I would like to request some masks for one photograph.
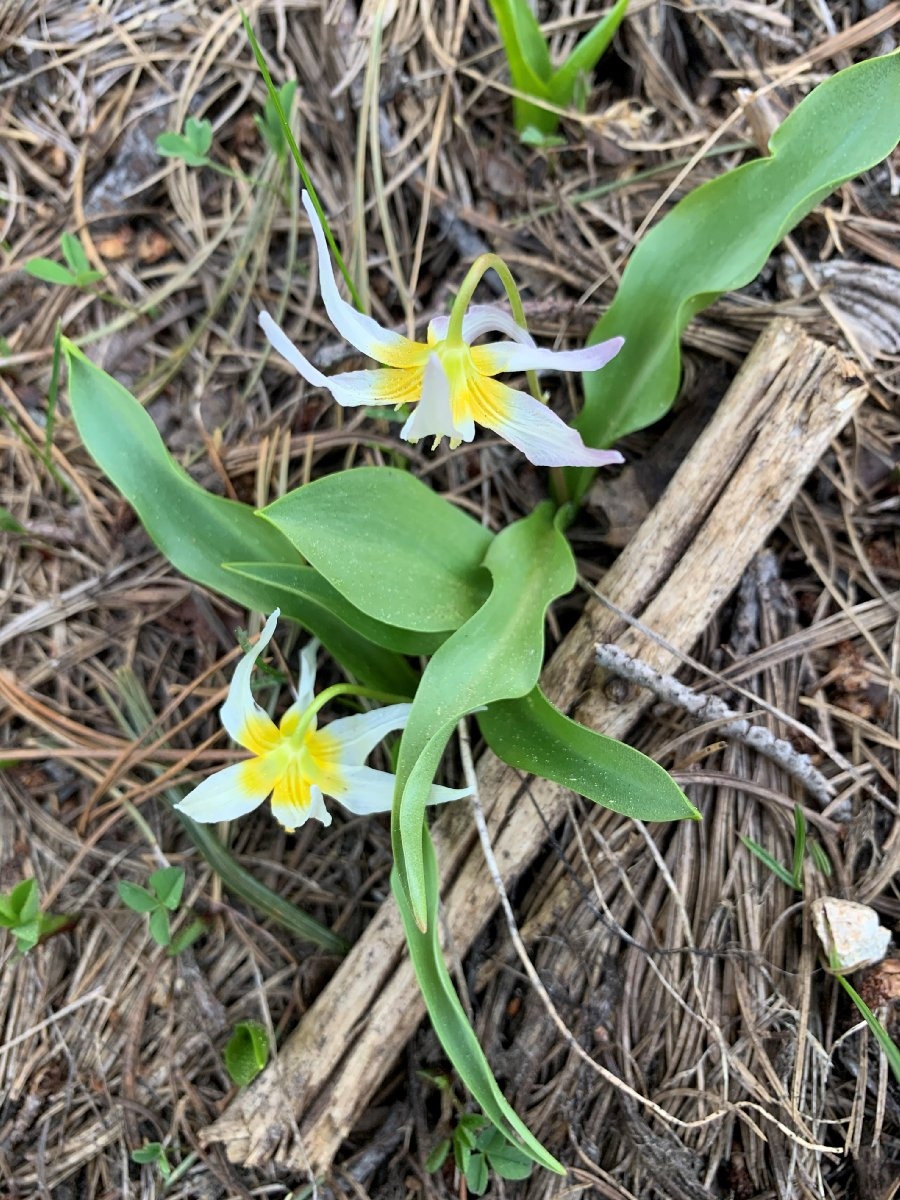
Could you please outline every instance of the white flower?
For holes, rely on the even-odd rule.
[[[369,753],[387,734],[404,728],[412,705],[396,704],[338,719],[319,730],[314,701],[315,661],[318,643],[312,640],[301,653],[301,673],[296,700],[276,725],[252,697],[250,682],[254,663],[273,637],[280,611],[276,610],[269,618],[256,643],[238,663],[221,714],[222,723],[234,741],[253,756],[212,774],[175,807],[200,824],[236,819],[260,806],[271,793],[273,815],[290,833],[311,817],[328,826],[332,821],[324,803],[325,795],[335,798],[348,810],[359,815],[391,810],[396,776],[363,765]],[[434,785],[428,804],[442,803],[472,794],[469,789],[452,789]]]
[[[619,452],[587,448],[576,430],[570,428],[542,402],[495,379],[499,373],[537,370],[592,371],[604,366],[622,347],[621,337],[579,350],[559,352],[538,348],[529,334],[504,309],[491,305],[470,305],[462,318],[461,336],[452,335],[450,317],[434,318],[428,327],[427,343],[419,343],[386,329],[341,298],[330,259],[324,230],[307,192],[302,197],[317,245],[320,289],[327,314],[340,335],[363,354],[385,365],[381,369],[353,371],[326,377],[293,344],[267,312],[260,315],[260,323],[269,342],[311,385],[326,388],[341,406],[412,404],[416,406],[400,434],[413,443],[424,437],[450,437],[452,446],[473,440],[476,424],[490,429],[518,448],[533,464],[548,466],[604,466],[624,461]],[[476,339],[494,331],[511,339],[473,346]]]

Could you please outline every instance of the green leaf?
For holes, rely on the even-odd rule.
[[[297,554],[284,537],[246,505],[205,492],[169,455],[151,418],[126,389],[92,363],[65,337],[62,342],[69,373],[69,395],[73,416],[87,450],[136,511],[149,536],[171,563],[187,577],[257,611],[268,613],[277,607],[315,634],[343,667],[365,684],[399,694],[412,694],[416,676],[401,657],[367,641],[361,634],[317,604],[309,604],[289,590],[246,579],[222,566],[224,562],[298,563]]]
[[[422,633],[455,630],[479,608],[488,592],[488,581],[479,567],[493,535],[404,470],[382,467],[362,468],[336,473],[306,485],[269,505],[261,513],[352,605],[381,622]]]
[[[16,940],[17,951],[21,954],[26,954],[38,944],[40,937],[40,922],[38,917],[16,925],[12,932]]]
[[[68,265],[76,278],[91,271],[90,264],[80,240],[74,235],[68,232],[62,232],[60,242],[63,255]]]
[[[190,116],[186,121],[184,134],[168,131],[161,134],[156,138],[156,147],[159,154],[165,157],[181,158],[188,166],[201,167],[209,163],[208,152],[212,143],[212,124],[207,120],[198,120]]]
[[[466,1183],[469,1191],[476,1195],[482,1195],[487,1189],[489,1178],[488,1166],[485,1156],[480,1153],[473,1153],[470,1158],[465,1173]]]
[[[807,830],[805,816],[801,807],[795,804],[794,809],[795,834],[791,877],[793,889],[803,892],[803,864],[806,852],[807,838]]]
[[[538,99],[550,100],[549,84],[553,71],[546,41],[538,23],[525,0],[490,0],[490,5],[499,29],[513,85],[517,90]],[[552,135],[558,127],[559,117],[548,110],[518,97],[513,97],[514,126],[519,133],[531,127],[544,135]]]
[[[139,913],[149,913],[155,911],[159,906],[159,901],[144,888],[127,881],[120,881],[117,885],[118,894],[123,903],[130,909]]]
[[[423,849],[422,854],[427,914],[427,933],[420,930],[409,904],[397,867],[391,873],[391,887],[400,911],[414,969],[435,1033],[462,1081],[490,1121],[537,1163],[556,1173],[565,1174],[564,1168],[537,1141],[503,1097],[455,991],[441,953],[438,916],[439,882],[434,850],[427,827],[422,828]]]
[[[225,1048],[224,1059],[226,1069],[233,1082],[240,1086],[246,1086],[262,1071],[268,1062],[269,1052],[269,1044],[266,1028],[257,1022],[249,1021],[237,1025]]]
[[[434,1173],[440,1170],[446,1160],[451,1147],[451,1142],[449,1138],[445,1138],[435,1146],[426,1159],[425,1164],[425,1169],[427,1173]]]
[[[28,531],[16,520],[5,506],[0,505],[0,532],[19,534],[27,534]]]
[[[760,860],[781,881],[793,890],[797,890],[793,875],[759,844],[750,838],[740,835],[740,839],[744,846]]]
[[[312,567],[289,564],[225,563],[225,568],[251,579],[289,591],[301,599],[305,606],[317,606],[326,614],[332,614],[372,643],[405,655],[430,655],[445,639],[445,634],[430,634],[401,629],[377,620],[362,612],[347,600]]]
[[[181,867],[171,866],[157,870],[151,874],[148,881],[152,891],[163,906],[171,911],[177,909],[182,896],[185,880],[185,872]]]
[[[10,897],[14,911],[22,923],[29,922],[35,918],[39,911],[39,895],[36,881],[32,878],[21,882],[13,888]]]
[[[531,1175],[533,1164],[518,1148],[503,1139],[503,1145],[493,1148],[486,1152],[491,1169],[502,1178],[510,1180],[521,1180],[527,1178]]]
[[[152,938],[160,947],[168,947],[171,941],[171,934],[168,911],[162,907],[157,907],[149,916],[149,930]]]
[[[28,261],[22,268],[28,275],[45,282],[70,286],[77,284],[76,276],[66,267],[59,263],[49,259],[39,257]]]
[[[211,121],[205,119],[197,119],[193,117],[188,117],[185,123],[185,134],[193,150],[199,155],[206,155],[211,148],[213,133]]]
[[[207,922],[200,918],[196,918],[191,921],[171,940],[168,950],[169,957],[176,957],[189,947],[205,933],[207,928]]]
[[[417,919],[424,919],[424,894],[422,888],[421,833],[429,791],[446,744],[460,717],[494,701],[527,694],[537,682],[543,659],[545,612],[553,600],[572,589],[577,572],[570,548],[557,527],[552,504],[545,502],[526,518],[504,529],[490,544],[483,562],[494,582],[491,592],[483,606],[434,653],[423,675],[401,740],[392,827],[395,857]]]
[[[550,779],[610,809],[634,819],[655,822],[699,817],[699,813],[664,769],[632,747],[580,725],[564,715],[535,687],[527,696],[490,705],[486,711],[476,714],[480,730],[493,751],[512,767]]]
[[[72,919],[69,916],[45,913],[40,913],[38,917],[39,929],[39,940],[42,940],[65,926],[69,925]]]
[[[878,1042],[887,1059],[896,1081],[900,1085],[900,1049],[874,1014],[845,977],[837,973],[836,978],[857,1008],[863,1017]]]
[[[288,150],[287,141],[281,123],[279,108],[289,120],[298,83],[294,80],[288,80],[277,91],[278,105],[271,96],[267,95],[262,115],[255,116],[255,122],[264,140],[279,159],[285,159]]]
[[[550,98],[557,107],[566,107],[572,104],[578,77],[591,72],[599,59],[607,49],[626,14],[628,0],[617,0],[612,9],[602,18],[580,39],[564,63],[552,76],[549,81]]]
[[[584,375],[585,405],[575,424],[589,446],[605,446],[661,417],[675,401],[680,381],[680,335],[691,319],[719,296],[752,282],[779,241],[833,190],[883,160],[896,146],[900,127],[900,55],[896,52],[843,69],[814,89],[771,136],[769,157],[748,163],[690,192],[642,239],[629,260],[614,302],[588,338],[591,344],[619,334],[625,337],[624,349],[602,371]],[[569,474],[570,487],[580,498],[589,484],[591,473]]]

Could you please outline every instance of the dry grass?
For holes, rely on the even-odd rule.
[[[174,1162],[197,1155],[171,1197],[284,1196],[308,1182],[274,1170],[242,1170],[196,1145],[195,1132],[222,1111],[232,1090],[220,1056],[231,1025],[255,1017],[285,1035],[330,975],[334,962],[227,895],[184,837],[164,797],[226,760],[215,717],[242,613],[175,576],[81,447],[63,406],[47,439],[50,348],[56,322],[147,403],[169,446],[207,487],[259,503],[318,472],[384,459],[395,445],[389,425],[347,421],[263,354],[254,313],[269,306],[323,363],[344,365],[319,312],[296,202],[284,203],[251,118],[265,96],[233,6],[200,0],[76,5],[49,0],[0,6],[0,219],[5,255],[0,284],[0,332],[9,348],[0,375],[0,501],[27,532],[2,534],[0,889],[34,875],[48,910],[72,914],[72,925],[22,960],[4,942],[0,1001],[0,1195],[108,1198],[154,1195],[154,1174],[128,1161],[146,1139],[170,1142]],[[842,994],[819,966],[804,909],[739,843],[741,833],[788,859],[793,785],[771,764],[666,711],[643,723],[640,746],[676,772],[707,820],[653,831],[578,805],[514,900],[525,940],[556,1010],[586,1054],[568,1048],[519,968],[501,924],[489,930],[465,965],[481,1039],[515,1106],[571,1168],[567,1191],[613,1198],[892,1197],[900,1164],[900,1093]],[[611,295],[637,231],[688,188],[740,161],[755,134],[739,107],[737,87],[763,87],[777,116],[837,67],[894,46],[900,6],[810,5],[660,8],[638,0],[599,76],[588,116],[567,121],[568,146],[539,155],[516,144],[494,26],[483,0],[378,6],[275,0],[248,5],[277,79],[297,78],[302,145],[326,209],[380,320],[420,331],[482,247],[502,253],[527,289],[529,318],[539,337],[581,339]],[[784,737],[807,725],[840,795],[829,811],[807,813],[834,866],[832,892],[873,904],[891,927],[900,919],[898,682],[897,287],[896,162],[849,188],[796,232],[797,261],[775,257],[757,285],[710,308],[687,332],[686,405],[666,439],[653,430],[630,439],[628,457],[645,461],[651,499],[675,465],[670,452],[773,314],[789,312],[811,331],[859,351],[873,390],[861,417],[824,460],[739,594],[696,649],[685,679],[718,686]],[[234,827],[233,854],[260,879],[352,941],[386,891],[390,843],[384,823],[349,819],[287,839],[262,812]],[[433,1036],[423,1031],[348,1146],[329,1186],[337,1196],[451,1195],[451,1176],[425,1176],[423,1159],[443,1129],[438,1095],[416,1072],[443,1064]],[[508,450],[483,441],[452,458],[412,454],[413,466],[493,524],[529,509],[544,482]],[[174,963],[116,897],[117,880],[141,881],[163,860],[186,865],[189,903],[209,921],[205,938]],[[56,256],[61,231],[77,231],[90,258],[108,271],[104,298],[37,283],[20,269],[31,256]],[[242,174],[237,181],[158,158],[153,138],[193,114],[213,121],[217,160]],[[587,578],[598,579],[623,537],[621,524],[592,510],[575,531]],[[121,727],[125,670],[161,717],[137,743]],[[579,1],[558,6],[553,53],[563,53],[590,8]],[[862,985],[896,1033],[884,972]],[[561,1195],[559,1181],[538,1175],[506,1194]]]

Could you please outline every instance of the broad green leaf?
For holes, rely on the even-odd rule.
[[[89,261],[80,240],[69,231],[61,233],[60,242],[63,255],[73,274],[77,277],[85,273],[89,273],[91,269]]]
[[[468,1190],[473,1194],[480,1196],[486,1191],[489,1179],[489,1173],[486,1158],[482,1153],[478,1152],[471,1155],[470,1159],[465,1172],[465,1177]]]
[[[176,866],[159,869],[151,874],[148,881],[151,889],[161,904],[171,911],[177,909],[182,896],[185,880],[185,874],[183,869]]]
[[[168,949],[168,954],[172,957],[176,957],[201,937],[207,930],[207,922],[200,918],[195,918],[186,925],[172,940]]]
[[[156,943],[162,947],[167,947],[171,940],[171,935],[168,911],[161,907],[155,909],[149,916],[149,929],[151,936]]]
[[[21,954],[26,954],[38,944],[40,937],[40,921],[36,918],[15,926],[12,932],[16,940],[17,951]]]
[[[139,913],[150,913],[158,907],[159,901],[144,888],[127,881],[120,881],[117,885],[118,894],[123,903],[130,909]]]
[[[69,396],[73,417],[88,451],[136,511],[150,538],[176,568],[189,578],[224,595],[253,610],[268,614],[276,607],[314,633],[343,667],[365,684],[400,694],[410,694],[415,686],[415,675],[403,658],[372,643],[338,617],[286,589],[247,579],[225,567],[224,562],[299,563],[292,545],[248,506],[210,493],[196,484],[168,453],[151,418],[125,388],[93,364],[65,337],[61,340],[69,371]]]
[[[748,163],[690,192],[642,239],[629,260],[614,301],[587,339],[592,343],[617,335],[625,336],[625,346],[604,370],[584,375],[585,405],[575,424],[589,446],[605,446],[661,417],[676,399],[680,377],[679,337],[690,320],[719,296],[752,282],[779,241],[834,189],[880,162],[894,149],[900,134],[900,52],[848,67],[819,85],[802,101],[771,136],[769,157]],[[592,472],[568,473],[571,492],[580,497],[588,487]]]
[[[538,680],[543,658],[545,612],[552,601],[573,588],[576,572],[571,550],[556,524],[549,501],[494,537],[483,561],[494,582],[485,604],[438,649],[429,662],[416,693],[400,747],[392,828],[395,858],[417,919],[424,919],[425,902],[421,858],[421,833],[429,789],[450,735],[461,717],[495,701],[528,694]]]
[[[37,917],[39,910],[39,895],[36,881],[32,878],[20,882],[11,892],[11,898],[13,909],[19,919],[23,924],[31,921]]]
[[[479,566],[492,540],[491,533],[404,470],[363,467],[326,476],[268,505],[261,513],[352,605],[381,622],[420,632],[445,632],[459,627],[483,604],[489,584]]]
[[[206,155],[211,148],[213,133],[211,122],[207,119],[199,119],[192,117],[188,117],[185,123],[185,134],[193,149],[200,155]]]
[[[232,1081],[240,1086],[247,1086],[265,1068],[269,1057],[269,1046],[268,1037],[265,1027],[254,1021],[238,1023],[225,1048],[224,1059],[226,1069]]]
[[[451,1147],[451,1143],[449,1138],[445,1138],[435,1146],[428,1156],[425,1162],[425,1171],[428,1173],[434,1173],[440,1170],[446,1160]]]
[[[25,264],[23,270],[31,276],[45,282],[70,286],[76,284],[76,276],[64,265],[49,259],[40,257],[31,260]]]
[[[565,716],[535,687],[528,695],[490,705],[486,711],[475,714],[482,733],[492,750],[513,767],[550,779],[610,809],[636,820],[657,822],[699,817],[699,813],[664,769],[637,750],[617,740],[590,730]]]
[[[312,567],[288,564],[226,563],[225,567],[242,575],[286,590],[301,598],[305,605],[318,605],[327,614],[332,614],[373,643],[405,655],[430,655],[445,639],[445,635],[420,633],[395,627],[368,616],[348,601]]]
[[[462,1081],[490,1121],[515,1145],[548,1170],[564,1175],[564,1169],[537,1141],[503,1097],[455,991],[441,953],[438,918],[439,880],[433,846],[426,826],[421,831],[423,842],[422,854],[427,914],[427,932],[422,932],[409,905],[399,872],[395,867],[391,876],[391,886],[401,914],[415,972],[435,1033]]]

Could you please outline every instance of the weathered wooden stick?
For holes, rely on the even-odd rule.
[[[628,653],[667,673],[678,668],[678,651],[687,652],[731,591],[833,438],[842,429],[867,392],[852,365],[832,349],[807,337],[793,323],[778,321],[760,338],[710,423],[649,516],[603,581],[603,591],[615,607],[635,616],[673,649],[663,649],[653,636],[636,630],[602,602],[593,600],[554,655],[542,676],[542,686],[554,703],[605,734],[622,738],[652,698],[646,691],[620,705],[604,694],[604,674],[594,666],[594,643],[617,641]],[[297,1169],[328,1170],[340,1145],[424,1015],[395,904],[387,900],[281,1050],[275,1063],[201,1135],[205,1142],[223,1141],[230,1160],[256,1166],[272,1158]],[[557,823],[564,811],[566,791],[543,779],[528,779],[487,753],[478,764],[479,786],[498,863],[507,882],[517,876],[541,849],[547,824]],[[446,923],[456,951],[463,955],[495,909],[497,899],[474,836],[469,810],[462,803],[442,811],[433,828],[441,870]]]

